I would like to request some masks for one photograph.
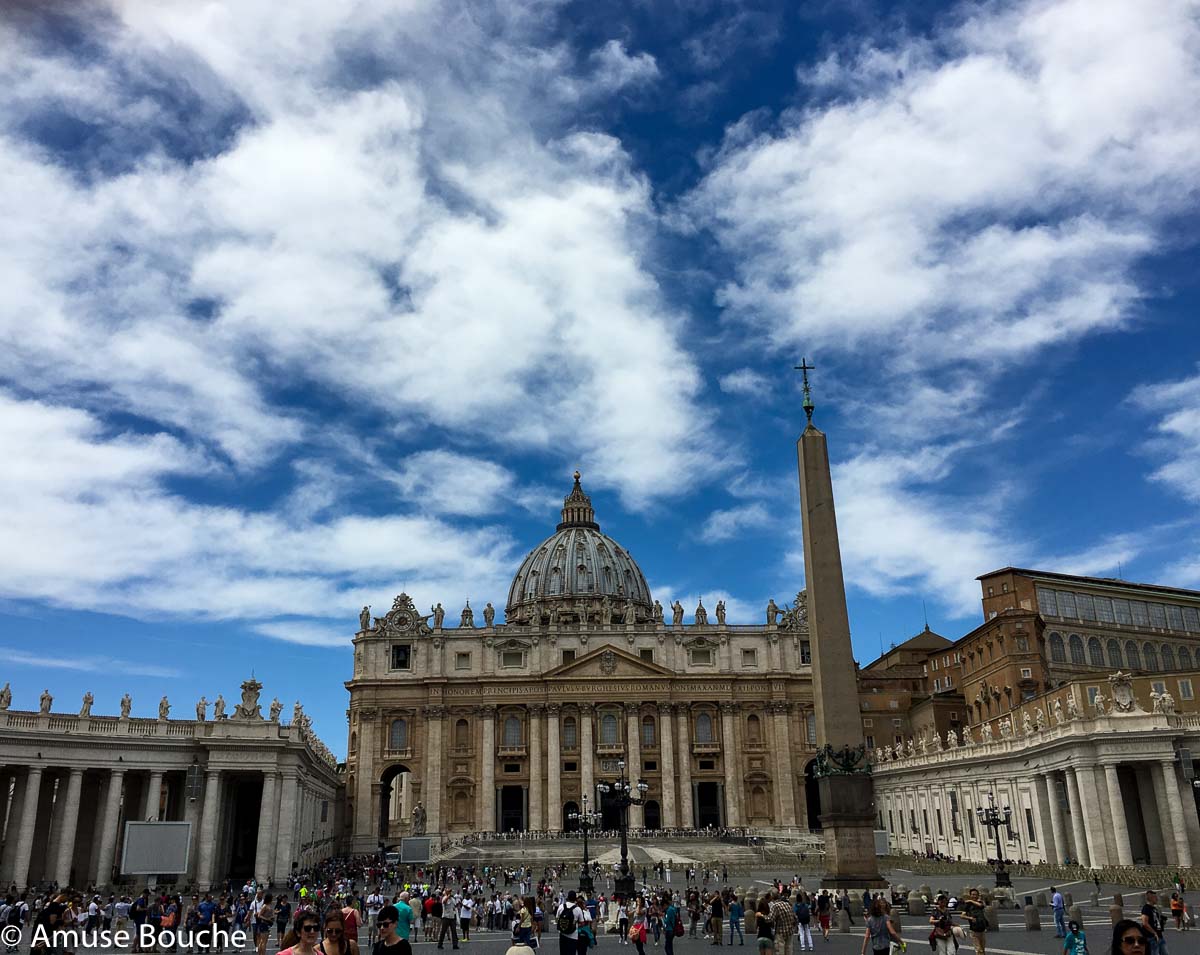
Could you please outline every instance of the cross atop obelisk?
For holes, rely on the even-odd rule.
[[[806,414],[808,423],[811,427],[812,421],[812,417],[815,405],[812,400],[808,374],[809,370],[815,370],[815,366],[808,364],[806,357],[802,357],[802,361],[800,365],[794,366],[794,369],[802,371],[803,379],[802,378],[803,398],[802,406]]]

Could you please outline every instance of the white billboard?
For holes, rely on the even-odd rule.
[[[186,873],[188,869],[192,823],[185,821],[170,821],[136,822],[126,822],[123,850],[121,856],[121,873],[128,875],[152,875]]]

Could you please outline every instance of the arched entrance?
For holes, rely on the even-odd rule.
[[[660,804],[655,800],[650,800],[645,803],[644,808],[644,825],[647,830],[656,830],[661,828],[661,813]]]
[[[579,830],[579,820],[571,818],[572,814],[578,813],[579,809],[578,804],[573,801],[570,801],[563,805],[562,816],[562,829],[566,832],[574,832]]]
[[[822,825],[820,820],[821,810],[820,793],[817,779],[814,774],[815,760],[810,760],[805,767],[805,790],[809,830],[822,830]]]
[[[600,828],[604,830],[615,830],[620,828],[620,808],[617,803],[615,793],[599,793],[599,807],[601,814]]]
[[[723,816],[721,800],[721,784],[714,781],[706,781],[695,784],[697,824],[699,828],[720,827],[723,823]]]
[[[398,839],[399,835],[391,833],[392,821],[392,808],[393,800],[399,800],[406,776],[411,772],[404,764],[396,764],[385,770],[380,779],[380,812],[378,832],[379,842],[384,845],[390,845]],[[412,807],[400,806],[401,812],[410,813]]]

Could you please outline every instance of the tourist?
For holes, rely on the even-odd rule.
[[[930,938],[931,946],[935,955],[955,955],[957,948],[957,942],[954,935],[953,925],[950,916],[946,914],[934,918]],[[888,946],[884,951],[890,950],[890,942]]]
[[[1170,901],[1170,909],[1171,915],[1175,922],[1177,931],[1182,931],[1185,927],[1184,919],[1185,913],[1184,903],[1178,892],[1173,892]]]
[[[354,942],[357,946],[361,921],[359,910],[356,905],[356,900],[350,894],[341,910],[347,939]]]
[[[644,946],[648,936],[647,927],[648,916],[647,909],[639,897],[634,913],[632,925],[629,932],[629,938],[637,948],[638,955],[646,955]]]
[[[282,940],[292,915],[292,907],[291,903],[283,893],[276,897],[275,910],[275,919],[278,938]]]
[[[629,928],[629,909],[628,911],[629,900],[624,899],[620,899],[617,904],[616,914],[617,922],[618,944],[628,945],[631,942],[628,936]]]
[[[279,955],[318,955],[319,951],[318,942],[320,930],[320,923],[316,914],[307,911],[302,915],[297,917],[295,929],[288,933],[280,939],[281,950]]]
[[[831,907],[830,898],[826,890],[822,889],[817,895],[816,902],[818,921],[824,941],[828,942],[829,940],[831,917]]]
[[[1151,935],[1141,922],[1130,919],[1122,919],[1114,925],[1110,950],[1108,955],[1147,955],[1150,950]]]
[[[739,940],[739,944],[744,946],[744,937],[742,931],[742,920],[744,913],[744,908],[740,900],[736,894],[731,894],[729,908],[730,944],[732,947],[735,930]]]
[[[980,898],[979,889],[971,888],[968,894],[968,898],[964,900],[962,917],[967,920],[967,927],[971,934],[977,955],[986,955],[986,934],[988,923],[984,905]]]
[[[461,927],[461,938],[464,943],[470,941],[470,929],[472,917],[474,913],[474,902],[468,893],[464,892],[459,907],[459,919]]]
[[[1157,904],[1157,893],[1153,890],[1147,890],[1145,897],[1145,903],[1141,908],[1142,924],[1149,934],[1150,946],[1149,955],[1168,955],[1166,941],[1163,933],[1164,925],[1161,911]]]
[[[1068,931],[1064,937],[1063,955],[1088,955],[1086,936],[1078,921],[1072,920],[1068,924]]]
[[[774,929],[774,951],[779,955],[791,955],[794,935],[797,930],[796,920],[790,899],[790,888],[783,887],[778,897],[771,900],[769,909]]]
[[[793,911],[797,921],[797,936],[799,943],[800,951],[812,951],[814,947],[810,924],[812,915],[809,897],[805,891],[799,889]]]
[[[322,955],[359,955],[359,948],[356,941],[347,935],[343,916],[339,907],[335,905],[329,908],[324,917],[324,922],[322,928],[322,941],[319,947]],[[302,916],[298,913],[296,918],[298,924]]]
[[[709,921],[712,940],[711,945],[722,945],[724,910],[723,901],[720,892],[714,892],[709,903]]]
[[[445,937],[449,934],[453,949],[459,949],[459,943],[456,914],[456,904],[451,894],[448,890],[442,893],[439,905],[441,929],[438,938],[438,947],[443,949]]]
[[[1065,918],[1065,900],[1062,894],[1054,885],[1050,887],[1052,905],[1056,929],[1056,937],[1060,938],[1065,937],[1067,930]]]
[[[673,895],[669,892],[664,892],[661,902],[666,906],[663,917],[664,947],[665,955],[673,955],[673,947],[675,938],[682,933],[678,931],[682,924],[679,910],[674,902]]]
[[[861,955],[866,955],[869,946],[873,955],[888,955],[893,940],[899,943],[900,939],[893,927],[892,922],[884,908],[883,899],[874,899],[867,918]],[[934,928],[935,937],[942,931],[949,944],[954,942],[949,913],[946,913]],[[934,941],[934,955],[954,955],[952,947],[948,949]]]
[[[773,955],[774,949],[774,925],[770,910],[770,902],[765,894],[758,904],[756,912],[757,943],[759,955]]]
[[[260,897],[256,892],[256,901],[249,907],[253,921],[255,947],[258,955],[266,955],[271,928],[275,920],[275,909],[273,903],[273,896],[269,894]]]

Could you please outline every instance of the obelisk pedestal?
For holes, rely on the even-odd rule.
[[[816,769],[821,808],[820,820],[826,845],[826,872],[821,886],[840,889],[859,889],[883,886],[874,845],[875,810],[872,781],[865,753],[856,674],[850,636],[826,436],[811,424],[811,407],[805,379],[806,405],[810,420],[797,445],[802,513],[807,605],[818,750]]]

